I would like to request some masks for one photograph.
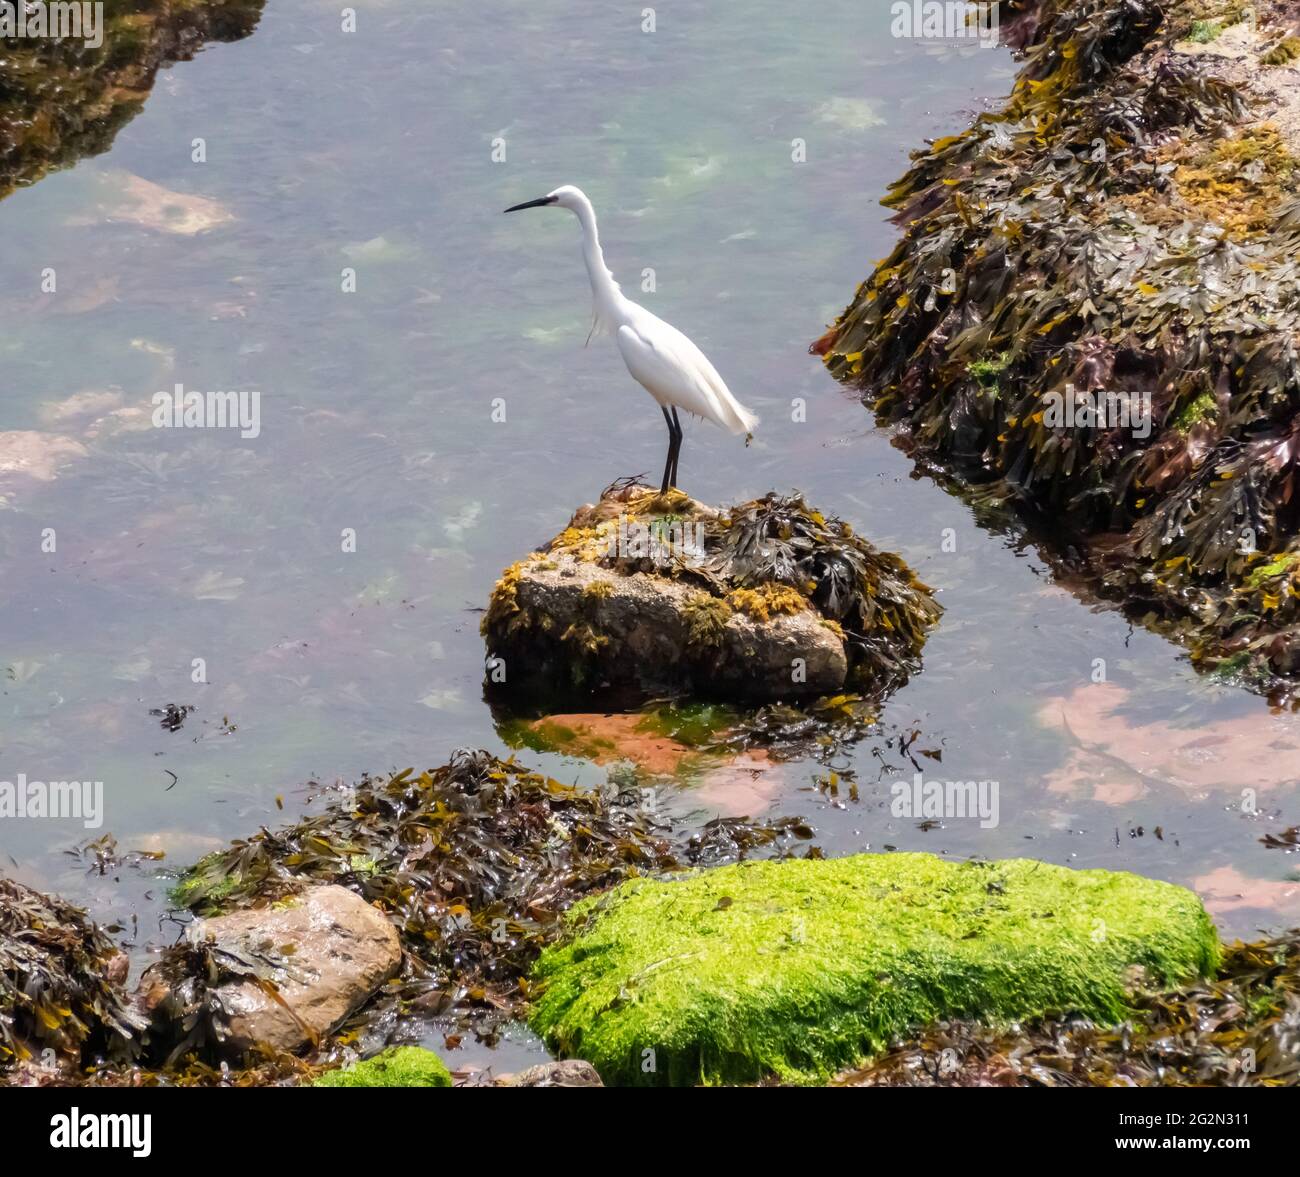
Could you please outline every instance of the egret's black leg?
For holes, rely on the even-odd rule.
[[[672,486],[677,487],[679,454],[684,437],[684,433],[677,415],[677,408],[673,406],[671,412],[673,425],[675,429],[675,443],[672,454],[672,466],[670,480]]]
[[[673,421],[666,407],[660,406],[668,428],[669,438],[669,443],[661,490],[660,494],[666,494],[669,488],[671,472],[673,467],[674,449],[677,439]]]

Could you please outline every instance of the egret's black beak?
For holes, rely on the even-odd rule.
[[[503,210],[507,213],[529,208],[546,206],[555,203],[558,198],[553,195],[544,197],[524,202]]]

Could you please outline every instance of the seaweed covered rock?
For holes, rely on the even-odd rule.
[[[651,488],[625,483],[608,488],[597,504],[581,507],[564,530],[540,550],[508,569],[495,587],[481,627],[488,646],[488,685],[512,691],[535,688],[586,693],[625,689],[760,699],[823,695],[845,688],[881,693],[899,684],[915,669],[927,632],[941,612],[933,596],[898,557],[877,551],[841,521],[823,515],[796,497],[769,496],[721,512],[674,490],[662,495]]]
[[[978,498],[1020,507],[1057,556],[1156,626],[1186,641],[1198,666],[1240,671],[1263,687],[1287,694],[1300,679],[1300,202],[1296,194],[1300,99],[1294,66],[1300,4],[1289,0],[1213,13],[1196,0],[1010,0],[1001,5],[1003,31],[1026,59],[1006,106],[921,152],[884,200],[905,232],[828,334],[812,346],[835,375],[858,386],[881,420],[899,425],[902,443],[964,480]]]
[[[452,1087],[452,1077],[446,1066],[435,1052],[415,1046],[391,1047],[372,1058],[322,1074],[311,1083],[315,1087],[398,1087],[403,1088],[426,1087]]]
[[[1139,987],[1132,997],[1132,1010],[1123,1025],[1101,1026],[1084,1017],[1033,1019],[1009,1029],[966,1021],[949,1021],[926,1028],[922,1033],[859,1068],[836,1076],[835,1086],[1140,1086],[1235,1086],[1300,1087],[1300,929],[1293,929],[1274,939],[1226,946],[1217,976],[1170,990],[1147,991]]]
[[[122,987],[128,958],[80,909],[11,880],[0,878],[0,1079],[15,1065],[50,1050],[57,1060],[75,1067],[96,1057],[129,1058],[135,1051],[135,1034],[143,1024]]]
[[[142,110],[159,70],[192,57],[209,41],[234,41],[251,34],[260,17],[263,0],[106,0],[97,45],[87,37],[8,36],[5,40],[4,80],[0,93],[0,199],[17,187],[33,184],[50,171],[108,150],[119,130]]]
[[[155,1035],[185,1039],[186,1032],[200,1020],[208,1021],[221,1052],[240,1059],[257,1050],[294,1052],[321,1039],[370,998],[398,970],[403,956],[399,937],[387,918],[352,891],[339,885],[311,886],[265,906],[252,907],[195,922],[186,929],[185,946],[146,972],[140,983],[145,1005],[155,1018]],[[166,1021],[176,1023],[170,1034]]]
[[[807,830],[792,819],[760,824],[720,818],[688,836],[651,811],[640,791],[579,789],[482,752],[460,751],[445,765],[417,773],[411,768],[384,778],[365,777],[352,787],[323,790],[322,809],[282,829],[264,830],[196,863],[174,887],[174,899],[205,918],[248,911],[254,929],[265,911],[313,884],[335,884],[390,923],[404,951],[398,975],[346,1026],[358,1050],[374,1051],[386,1044],[400,1018],[433,1012],[487,1037],[512,1016],[527,995],[526,974],[542,945],[555,936],[562,913],[577,899],[643,873],[672,871],[735,858],[763,846],[778,854]],[[213,952],[200,937],[170,949],[156,968],[157,977],[184,977],[184,1018],[167,1017],[152,1046],[173,1067],[221,1053],[229,1033],[222,989],[229,981],[276,984],[283,954],[235,943],[233,952]]]
[[[529,1021],[555,1050],[590,1060],[606,1081],[620,1086],[758,1082],[774,1075],[787,1081],[814,1082],[883,1049],[904,1030],[963,1015],[996,1024],[1061,1010],[1108,1022],[1123,1020],[1129,1009],[1126,976],[1137,965],[1154,985],[1168,986],[1212,974],[1220,957],[1217,934],[1197,896],[1183,888],[1121,872],[1070,869],[1029,860],[955,864],[927,854],[890,854],[738,864],[667,881],[635,880],[578,905],[569,916],[570,938],[541,954],[533,977],[543,988]]]

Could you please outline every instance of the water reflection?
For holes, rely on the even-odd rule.
[[[192,57],[208,42],[236,41],[249,35],[258,23],[264,0],[107,0],[102,28],[95,28],[95,38],[54,40],[48,37],[6,37],[0,69],[0,199],[16,188],[33,184],[49,172],[110,150],[120,129],[141,112],[160,71]]]

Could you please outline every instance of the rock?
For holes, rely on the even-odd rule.
[[[68,422],[101,417],[122,407],[123,397],[118,391],[94,389],[81,391],[57,401],[49,402],[41,406],[40,413],[43,422],[54,427],[65,426]]]
[[[1223,915],[1241,909],[1251,909],[1275,913],[1286,921],[1286,926],[1294,926],[1300,911],[1300,880],[1280,880],[1248,877],[1235,866],[1224,865],[1193,879],[1192,885],[1203,898],[1207,908],[1217,915]]]
[[[1280,702],[1300,694],[1300,390],[1293,359],[1300,326],[1300,196],[1300,92],[1294,3],[1211,13],[1197,0],[1030,0],[1003,6],[1003,36],[1025,60],[1004,108],[922,148],[885,199],[903,233],[830,331],[810,348],[888,424],[927,473],[941,469],[941,483],[1022,511],[1055,570],[1187,645],[1198,668],[1232,674]]]
[[[50,481],[56,478],[60,468],[71,460],[86,457],[88,452],[82,443],[68,436],[37,431],[22,430],[16,431],[0,432],[0,485],[14,477],[20,476],[40,481]]]
[[[72,224],[95,224],[102,220],[120,223],[129,223],[162,232],[185,236],[192,236],[223,225],[234,219],[229,210],[217,201],[206,197],[174,191],[127,172],[111,171],[97,177],[106,197],[99,207],[98,218],[79,215]]]
[[[451,1087],[453,1083],[451,1074],[437,1054],[420,1046],[389,1047],[377,1056],[340,1069],[324,1073],[310,1084],[314,1087]]]
[[[832,694],[848,686],[884,690],[905,680],[940,609],[928,591],[897,557],[878,552],[843,524],[808,507],[800,499],[769,496],[724,512],[696,502],[677,490],[661,496],[651,488],[629,485],[609,488],[597,504],[581,508],[563,531],[538,552],[506,571],[496,586],[481,628],[489,646],[488,686],[502,690],[569,689],[588,694],[603,690],[672,691],[733,698],[766,699]]]
[[[616,665],[650,667],[667,682],[673,669],[683,666],[692,648],[687,608],[700,591],[664,578],[640,573],[624,576],[584,562],[568,554],[558,554],[551,567],[530,569],[519,581],[515,594],[519,607],[549,619],[556,630],[567,631],[582,626],[605,639],[618,652]],[[796,614],[777,616],[763,623],[737,613],[728,617],[712,654],[714,674],[708,675],[708,685],[729,696],[773,696],[834,693],[843,686],[848,669],[842,641],[809,609]],[[801,682],[791,681],[796,658],[805,660],[807,670]],[[637,673],[636,681],[653,682],[651,674]],[[703,687],[707,667],[697,674]]]
[[[397,933],[385,916],[347,888],[332,884],[312,887],[280,903],[194,921],[186,931],[187,946],[204,951],[218,966],[227,967],[233,975],[207,994],[219,1004],[223,1052],[239,1056],[258,1045],[292,1053],[335,1027],[396,973],[403,957]],[[177,982],[164,978],[156,965],[145,973],[139,990],[142,1007],[152,1011],[166,1006],[177,990]],[[263,976],[273,982],[278,992],[273,997],[258,980]]]
[[[666,881],[634,880],[575,906],[568,917],[568,936],[542,952],[531,978],[544,987],[529,1022],[555,1052],[586,1057],[612,1085],[680,1085],[759,1082],[775,1075],[788,1082],[819,1082],[877,1052],[910,1029],[961,1016],[1007,1022],[1065,1010],[1111,1024],[1126,1017],[1128,969],[1140,964],[1153,984],[1169,986],[1212,974],[1220,957],[1216,930],[1195,894],[1183,888],[1121,872],[1070,869],[1029,860],[955,864],[927,854],[903,853],[740,863]]]
[[[1261,796],[1293,789],[1300,757],[1300,715],[1255,709],[1209,722],[1173,722],[1144,716],[1141,695],[1106,681],[1076,687],[1067,696],[1047,698],[1036,714],[1040,722],[1065,734],[1070,746],[1066,761],[1044,778],[1051,792],[1088,795],[1111,804],[1128,804],[1143,795],[1149,785],[1179,789],[1194,799],[1238,793],[1246,780]]]
[[[603,1087],[599,1074],[590,1063],[574,1059],[548,1062],[528,1068],[516,1074],[500,1076],[494,1085],[506,1087]]]
[[[221,849],[225,845],[221,840],[206,834],[168,827],[132,837],[130,849],[152,855],[180,861],[191,860]]]

